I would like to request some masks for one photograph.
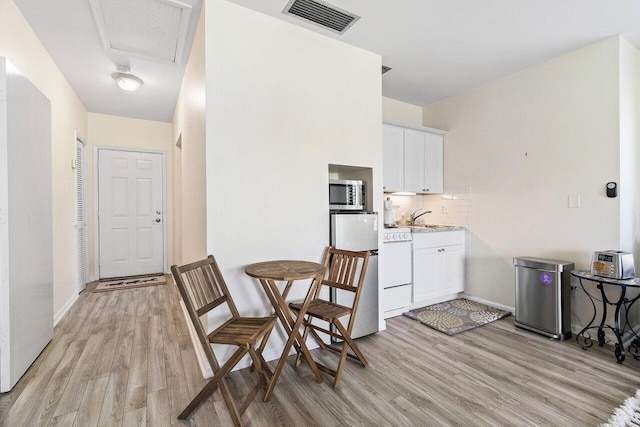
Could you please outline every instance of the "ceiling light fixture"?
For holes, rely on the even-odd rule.
[[[116,67],[117,72],[112,75],[112,77],[116,82],[121,89],[128,92],[132,92],[137,90],[143,83],[141,79],[134,75],[130,74],[130,67],[120,65]]]

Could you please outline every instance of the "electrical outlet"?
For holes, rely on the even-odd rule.
[[[449,212],[449,210],[448,206],[443,204],[442,206],[441,204],[441,213],[445,214]]]

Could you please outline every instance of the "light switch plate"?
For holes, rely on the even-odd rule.
[[[575,193],[577,194],[569,194],[568,197],[568,207],[571,208],[580,208],[581,206],[581,200],[580,193]]]

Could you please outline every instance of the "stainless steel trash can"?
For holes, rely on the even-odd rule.
[[[564,340],[571,337],[570,271],[574,269],[574,263],[533,257],[519,257],[513,259],[515,270],[516,301],[515,306],[515,326],[561,340]]]

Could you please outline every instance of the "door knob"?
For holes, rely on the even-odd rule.
[[[161,221],[161,219],[160,218],[156,218],[155,221],[156,223],[160,223]]]

